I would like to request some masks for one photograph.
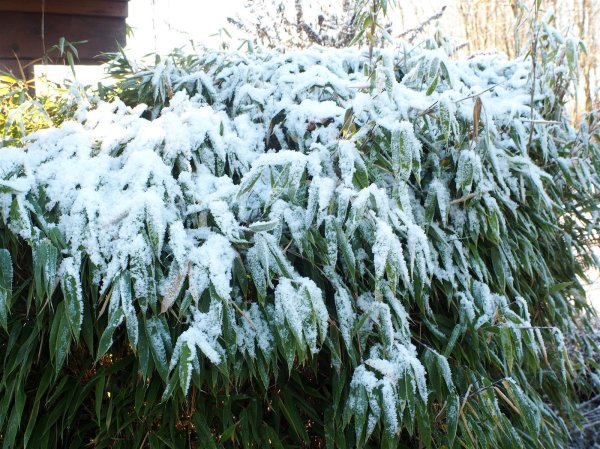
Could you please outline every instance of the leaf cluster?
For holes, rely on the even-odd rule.
[[[378,70],[364,71],[369,57],[352,50],[313,50],[297,53],[175,55],[141,68],[121,55],[110,69],[121,78],[103,93],[108,99],[61,127],[33,135],[25,148],[0,151],[0,356],[0,439],[5,447],[294,447],[561,448],[569,438],[565,418],[576,418],[575,397],[595,388],[587,381],[596,348],[586,336],[589,312],[579,278],[593,261],[588,241],[597,234],[600,149],[596,115],[574,129],[554,88],[564,88],[562,73],[549,69],[537,80],[543,86],[530,109],[526,60],[498,61],[487,55],[464,62],[451,61],[440,48],[377,53]],[[567,55],[572,46],[549,33],[541,45]],[[56,174],[74,161],[90,171],[62,178]],[[566,340],[579,352],[567,355]]]

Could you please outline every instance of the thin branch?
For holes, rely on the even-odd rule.
[[[530,113],[532,120],[534,116],[534,108],[535,92],[536,80],[537,58],[537,46],[539,38],[539,30],[540,28],[538,20],[539,10],[539,4],[536,0],[534,8],[535,8],[534,21],[534,32],[532,38],[531,59],[532,57],[532,84],[530,98]],[[530,151],[532,145],[534,128],[534,123],[531,124],[528,144],[528,148]]]
[[[254,330],[257,330],[256,326],[249,316],[232,300],[230,298],[230,302],[236,309],[241,315],[244,319],[246,319]]]
[[[538,120],[528,119],[521,119],[521,121],[530,123],[535,124],[563,124],[559,121],[549,120],[536,119]]]
[[[498,86],[500,86],[506,83],[508,81],[503,81],[505,82],[495,84],[475,94],[474,94],[467,96],[455,101],[454,103],[458,103],[471,98],[477,97],[484,93],[493,89]]]
[[[450,204],[453,205],[463,203],[467,201],[476,197],[480,192],[474,192],[476,193],[471,193],[461,198],[456,199],[451,201]]]
[[[302,22],[301,25],[302,30],[305,32],[311,42],[316,43],[320,45],[323,45],[323,39],[319,36],[320,35],[311,28],[306,22]]]
[[[411,45],[418,35],[424,32],[424,28],[434,21],[440,18],[444,13],[448,5],[444,5],[439,12],[431,16],[417,26],[402,33],[396,36],[399,38],[403,38],[408,35],[412,34],[407,40]]]

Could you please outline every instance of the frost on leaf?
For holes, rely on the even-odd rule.
[[[274,338],[268,323],[267,319],[256,303],[250,306],[241,316],[237,318],[236,333],[236,344],[239,351],[248,355],[253,358],[256,358],[258,349],[263,355],[268,356],[273,352]]]
[[[275,310],[274,317],[276,326],[280,329],[285,327],[289,328],[300,350],[306,349],[313,353],[318,352],[318,344],[322,343],[326,335],[329,316],[323,300],[322,292],[312,281],[306,278],[298,278],[296,279],[281,279],[275,291]]]
[[[74,336],[78,336],[80,331],[83,320],[83,301],[79,271],[75,264],[74,258],[68,258],[63,260],[60,268],[61,274],[61,285],[65,301],[66,314],[70,326]]]
[[[419,180],[420,178],[420,172],[421,144],[414,134],[413,126],[410,122],[404,121],[398,124],[393,126],[391,132],[391,137],[390,148],[392,160],[392,167],[395,175],[401,179],[406,181],[412,171]]]
[[[382,278],[386,272],[392,284],[396,284],[398,280],[402,280],[405,286],[411,289],[411,283],[409,279],[409,273],[404,257],[401,243],[388,224],[382,221],[378,221],[375,242],[372,248],[374,260],[373,260],[376,278]]]
[[[192,370],[198,359],[198,351],[212,363],[218,365],[224,361],[225,351],[218,340],[222,333],[222,317],[223,309],[221,304],[216,302],[211,302],[209,312],[203,313],[196,309],[192,310],[190,326],[177,339],[171,360],[169,370],[173,370],[178,363],[187,365],[191,369],[186,370],[189,377],[183,380],[188,387]],[[181,354],[186,354],[185,360],[180,360]]]
[[[395,342],[388,357],[383,357],[381,347],[372,347],[369,358],[355,369],[350,386],[350,393],[346,407],[354,417],[356,429],[357,441],[368,437],[373,430],[376,423],[382,420],[386,433],[395,435],[406,410],[412,417],[418,408],[423,408],[427,403],[428,394],[425,369],[417,357],[415,347],[410,344],[406,346]],[[366,419],[367,426],[363,427]]]
[[[338,145],[339,157],[339,165],[341,173],[341,178],[346,186],[352,186],[354,174],[356,170],[355,165],[356,159],[360,157],[356,150],[354,142],[344,140],[340,140]]]
[[[340,332],[345,343],[349,349],[351,346],[351,342],[352,334],[356,319],[356,315],[353,309],[352,300],[349,294],[342,285],[338,285],[334,297],[338,321]]]
[[[0,251],[0,325],[6,329],[12,293],[13,273],[12,259],[8,250],[2,248]]]
[[[474,183],[476,186],[482,177],[482,168],[480,156],[472,150],[464,150],[459,153],[455,182],[457,189],[461,190],[466,193],[470,192]]]

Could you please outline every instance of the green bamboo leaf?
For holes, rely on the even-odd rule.
[[[98,350],[96,360],[100,360],[106,353],[112,345],[113,341],[113,335],[116,329],[121,323],[123,319],[124,315],[123,311],[119,308],[114,310],[109,317],[108,323],[106,327],[103,332],[98,345]]]
[[[127,331],[130,343],[134,349],[137,347],[139,332],[139,323],[136,310],[133,301],[133,295],[131,283],[131,278],[128,272],[124,272],[119,278],[119,290],[121,298],[121,305],[126,322]]]
[[[339,223],[335,222],[336,234],[339,247],[338,248],[342,256],[343,263],[346,269],[350,275],[353,281],[356,277],[356,262],[354,253],[351,245],[345,233],[342,229]]]
[[[276,227],[280,222],[280,220],[270,220],[269,221],[259,222],[250,223],[249,228],[252,232],[262,232],[271,231],[275,229]]]
[[[160,318],[152,317],[145,320],[145,327],[147,334],[154,363],[162,379],[165,380],[168,378],[169,369],[169,365],[167,361],[167,355],[170,351],[171,340],[166,327]]]
[[[68,316],[67,317],[68,312],[65,305],[65,301],[61,301],[56,308],[55,311],[50,332],[50,354],[52,359],[54,359],[55,370],[56,374],[60,371],[68,355],[69,351],[72,333]]]
[[[439,78],[439,74],[436,73],[436,74],[433,80],[429,86],[426,92],[426,95],[429,96],[434,92],[438,84]]]
[[[198,436],[201,447],[208,449],[217,449],[215,442],[214,437],[209,427],[206,422],[206,416],[198,412],[195,412],[192,417],[192,420]]]
[[[256,169],[251,171],[242,179],[237,196],[240,197],[246,193],[248,193],[262,176],[262,169]]]
[[[427,410],[426,404],[421,404],[416,407],[417,415],[417,423],[420,435],[420,439],[427,449],[432,449],[432,440],[430,419]]]
[[[225,429],[221,435],[220,439],[223,441],[234,440],[234,436],[236,432],[237,424],[237,423],[231,425]]]
[[[447,437],[448,445],[449,449],[453,449],[455,446],[456,435],[457,435],[458,422],[460,411],[460,399],[458,394],[454,393],[449,396],[447,403],[446,419],[447,425]]]
[[[504,291],[506,287],[506,271],[502,256],[500,251],[498,247],[494,247],[491,251],[492,263],[494,271],[500,290]]]
[[[8,448],[15,447],[14,445],[21,422],[26,400],[24,389],[24,385],[20,382],[20,385],[16,385],[16,390],[14,396],[14,402],[11,414],[6,427],[6,431],[3,437],[3,447]]]
[[[33,405],[29,416],[29,420],[23,436],[23,444],[24,448],[27,448],[33,434],[34,429],[37,423],[37,418],[42,397],[47,391],[54,374],[52,370],[46,370],[42,376],[37,388],[36,394],[33,400]]]
[[[103,399],[104,399],[105,385],[106,378],[104,376],[100,376],[96,383],[95,388],[95,413],[98,424],[102,421],[101,415]]]
[[[143,328],[139,333],[138,339],[137,354],[139,363],[138,370],[144,380],[148,377],[148,372],[150,365],[150,346],[147,335]]]
[[[78,342],[82,323],[83,323],[83,301],[80,283],[77,275],[77,279],[72,270],[65,272],[61,278],[61,287],[63,292],[66,315],[71,332],[76,342]]]
[[[179,379],[181,388],[184,395],[187,395],[190,386],[192,375],[192,353],[188,345],[184,344],[181,348],[178,365],[179,373]]]
[[[275,449],[284,449],[285,447],[281,441],[280,439],[279,432],[278,432],[267,424],[265,424],[264,429],[265,427],[266,439],[268,442],[269,446]]]
[[[433,220],[435,213],[437,202],[437,195],[433,189],[429,189],[426,196],[425,205],[425,225],[430,226]]]
[[[0,249],[0,324],[4,329],[8,331],[7,320],[10,309],[12,293],[13,273],[12,260],[9,251],[5,249]]]
[[[362,159],[358,159],[354,161],[354,166],[355,170],[353,178],[353,182],[360,188],[368,188],[370,181],[369,173],[365,164]]]
[[[334,413],[331,407],[325,410],[324,417],[324,429],[326,449],[335,449],[335,430]]]
[[[447,357],[451,354],[454,347],[457,341],[464,329],[463,330],[463,325],[459,324],[456,324],[453,330],[449,339],[446,347],[443,354]]]

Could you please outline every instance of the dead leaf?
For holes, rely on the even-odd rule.
[[[187,268],[174,276],[171,281],[169,285],[161,303],[161,313],[165,312],[172,306],[179,295],[185,279],[186,278],[191,267],[189,262]]]
[[[479,96],[477,96],[475,102],[473,112],[473,121],[474,127],[475,141],[478,141],[478,134],[480,118],[482,105],[482,102]]]

